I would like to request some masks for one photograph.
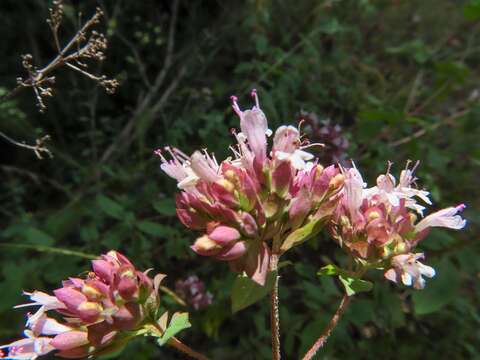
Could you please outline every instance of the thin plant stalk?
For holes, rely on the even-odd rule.
[[[332,331],[336,326],[339,320],[345,311],[348,306],[350,302],[350,297],[346,293],[342,299],[338,308],[328,324],[322,333],[322,334],[316,341],[308,351],[303,358],[303,360],[308,360],[312,359],[319,350],[324,346],[328,339]]]
[[[194,359],[201,360],[209,360],[208,357],[204,356],[204,355],[199,353],[192,349],[190,347],[183,343],[175,337],[172,337],[168,342],[168,344],[176,349],[181,352],[189,356]]]
[[[273,253],[270,262],[270,271],[275,272],[275,277],[273,286],[271,292],[270,302],[271,308],[271,329],[272,351],[272,360],[280,360],[280,326],[279,311],[278,288],[278,283],[279,277],[277,273],[278,269],[278,255]]]

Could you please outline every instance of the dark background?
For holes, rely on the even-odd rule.
[[[239,125],[229,105],[229,95],[238,94],[242,108],[252,105],[248,92],[255,86],[272,129],[283,123],[295,124],[301,110],[311,113],[310,138],[327,143],[326,151],[318,153],[325,163],[353,158],[371,184],[389,160],[394,161],[393,174],[399,174],[407,159],[420,160],[419,185],[431,190],[435,209],[464,202],[469,206],[464,214],[470,223],[464,232],[434,231],[420,245],[438,274],[421,293],[384,282],[379,272],[367,276],[377,281],[373,292],[356,297],[322,354],[329,359],[480,359],[479,270],[478,254],[480,137],[479,116],[480,2],[456,0],[380,1],[365,0],[233,1],[180,1],[171,66],[165,66],[173,1],[90,1],[67,2],[61,38],[65,42],[78,28],[78,11],[83,21],[100,5],[107,16],[100,28],[109,38],[107,58],[102,65],[91,64],[91,71],[116,77],[121,83],[117,93],[111,97],[91,81],[65,68],[56,72],[56,90],[45,114],[37,112],[32,91],[26,90],[13,100],[0,104],[0,132],[29,143],[48,133],[53,159],[37,160],[33,153],[0,140],[0,248],[0,343],[5,343],[21,335],[24,313],[11,307],[24,301],[20,291],[36,289],[52,290],[67,276],[81,273],[89,262],[80,256],[55,253],[53,249],[67,249],[95,255],[114,247],[128,256],[142,269],[151,267],[170,275],[165,284],[174,289],[175,280],[196,274],[214,296],[212,305],[200,311],[191,310],[193,327],[180,335],[185,342],[217,359],[266,359],[270,357],[269,321],[266,301],[231,316],[229,295],[233,277],[226,265],[195,256],[189,247],[197,235],[184,229],[175,217],[173,199],[176,184],[159,170],[159,159],[152,155],[153,149],[170,143],[188,152],[207,146],[221,159],[228,154],[228,146],[233,140],[228,130]],[[283,352],[286,359],[298,358],[319,334],[339,303],[342,291],[333,279],[318,279],[316,270],[342,255],[327,237],[311,241],[286,256],[293,264],[283,269],[280,287]],[[19,55],[31,52],[40,67],[56,54],[47,23],[49,0],[0,1],[0,91],[14,88],[16,76],[24,76]],[[129,345],[120,359],[180,358],[172,349],[158,349],[152,341],[139,339]],[[167,70],[165,80],[157,89],[152,84],[163,69]],[[173,309],[178,306],[167,296],[164,302]]]

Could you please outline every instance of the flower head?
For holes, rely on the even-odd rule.
[[[33,306],[40,306],[33,316],[29,314],[26,325],[25,338],[1,347],[8,350],[7,359],[34,359],[55,350],[57,356],[68,358],[83,358],[113,349],[123,332],[137,329],[146,317],[153,316],[151,312],[158,308],[159,298],[155,283],[146,273],[138,271],[126,257],[115,251],[111,251],[92,262],[93,270],[84,278],[70,278],[62,282],[62,287],[54,291],[54,296],[38,291],[27,293],[33,302],[16,307]],[[51,311],[56,313],[55,318],[49,316]]]
[[[457,214],[465,208],[463,204],[456,207],[450,207],[433,213],[418,221],[418,215],[425,208],[417,203],[416,197],[429,204],[428,192],[411,187],[414,181],[413,170],[409,170],[407,166],[400,176],[400,181],[397,185],[394,177],[388,172],[377,177],[377,186],[368,189],[356,167],[342,170],[345,176],[345,184],[341,194],[341,199],[330,227],[331,233],[341,246],[351,254],[358,261],[379,267],[386,267],[385,277],[395,282],[401,282],[405,285],[412,285],[416,288],[423,288],[424,282],[422,275],[432,277],[435,273],[433,269],[421,263],[417,260],[423,258],[423,254],[416,254],[412,252],[418,242],[426,236],[430,228],[436,226],[454,229],[462,229],[467,222]]]
[[[166,148],[172,159],[167,161],[162,151],[156,151],[162,161],[161,169],[177,181],[180,192],[177,196],[177,215],[185,226],[203,232],[191,247],[197,254],[229,262],[234,271],[243,271],[259,284],[264,284],[272,252],[284,252],[294,244],[316,234],[311,232],[293,242],[284,243],[288,234],[312,222],[325,221],[332,214],[337,195],[343,185],[343,177],[336,166],[323,168],[307,149],[319,144],[307,144],[296,127],[282,126],[277,129],[273,137],[273,145],[269,149],[268,138],[272,133],[268,126],[266,116],[260,108],[257,92],[253,89],[252,94],[256,104],[250,109],[240,110],[236,97],[232,97],[233,109],[240,119],[240,132],[233,132],[238,144],[230,147],[234,156],[217,163],[214,155],[198,151],[189,156],[176,149]],[[320,227],[314,227],[317,233]]]

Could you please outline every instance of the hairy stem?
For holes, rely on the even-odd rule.
[[[274,280],[274,284],[271,291],[270,303],[271,307],[271,328],[272,350],[272,360],[280,360],[280,324],[279,313],[278,290],[278,281],[279,277],[277,273]],[[278,272],[278,255],[273,253],[270,262],[270,271],[274,272]]]
[[[313,358],[318,351],[320,349],[324,346],[330,335],[332,331],[345,311],[347,307],[350,302],[350,298],[346,293],[342,299],[339,306],[336,311],[334,315],[324,330],[322,334],[308,351],[303,358],[303,360],[309,360]]]
[[[194,359],[203,360],[208,360],[208,357],[205,356],[197,352],[186,345],[179,340],[175,337],[172,337],[168,342],[168,344],[176,349],[181,352],[189,356]]]

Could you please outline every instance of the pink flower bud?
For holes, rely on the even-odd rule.
[[[87,332],[81,331],[69,331],[71,332],[66,332],[55,336],[49,344],[59,350],[68,350],[72,349],[88,344],[88,337]]]
[[[229,261],[234,260],[239,258],[245,254],[248,248],[246,242],[244,241],[239,241],[229,248],[223,250],[217,255],[216,256],[217,259],[224,261]]]
[[[115,256],[118,260],[120,263],[120,265],[129,266],[133,267],[133,265],[129,259],[124,255],[121,253],[120,253],[117,251],[111,250],[107,255]]]
[[[92,262],[92,266],[95,273],[98,277],[105,281],[110,282],[112,278],[113,274],[113,266],[108,262],[104,260],[93,260]]]
[[[76,310],[75,313],[79,318],[88,323],[92,323],[96,321],[99,317],[103,309],[101,305],[95,302],[92,302],[86,301],[82,303],[81,303]]]
[[[299,192],[296,197],[292,200],[292,204],[289,210],[289,216],[292,223],[292,229],[296,229],[297,227],[301,226],[304,220],[311,210],[312,205],[312,201],[311,194],[307,190],[303,188]]]
[[[120,295],[124,300],[128,301],[132,301],[138,297],[138,284],[136,280],[136,274],[131,271],[131,272],[121,275],[117,288]]]
[[[211,184],[211,190],[212,194],[218,201],[227,206],[237,206],[237,200],[232,191],[229,190],[234,186],[227,180],[223,179]]]
[[[55,295],[59,301],[63,302],[69,311],[76,312],[81,303],[87,302],[87,297],[80,292],[72,288],[64,287],[53,291]]]
[[[290,162],[286,161],[282,161],[277,165],[272,174],[272,190],[280,196],[284,196],[288,191],[292,181],[293,171]]]
[[[315,178],[315,181],[313,187],[313,191],[316,197],[323,197],[331,185],[333,189],[334,188],[340,187],[340,178],[336,179],[334,183],[331,183],[332,179],[338,174],[338,169],[334,165],[330,165],[321,171],[317,171]],[[343,185],[343,180],[341,184]]]
[[[194,244],[191,246],[192,250],[196,252],[198,254],[204,256],[210,256],[215,255],[220,251],[222,247],[206,235],[204,235],[196,240]]]
[[[256,222],[252,215],[246,212],[242,212],[240,215],[240,226],[242,227],[242,231],[246,234],[251,237],[255,237],[256,236],[258,231],[258,227]]]
[[[225,226],[218,226],[210,233],[208,235],[209,238],[219,244],[223,246],[228,245],[234,242],[240,238],[240,234],[237,229],[231,227]]]

